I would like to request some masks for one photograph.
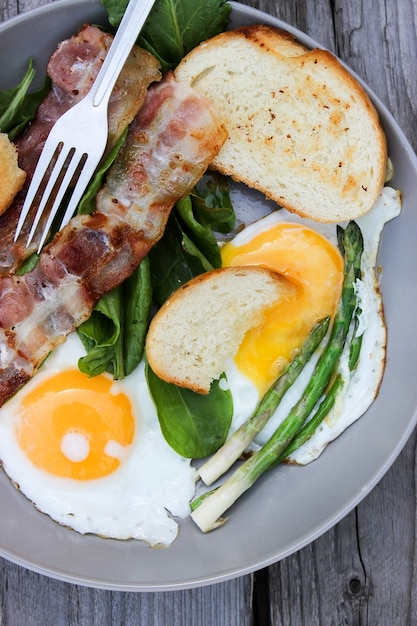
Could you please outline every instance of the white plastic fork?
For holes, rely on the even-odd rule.
[[[69,222],[104,152],[108,136],[108,122],[107,117],[108,103],[113,87],[128,56],[153,5],[156,0],[130,0],[116,34],[94,83],[87,95],[57,120],[49,134],[37,165],[21,212],[14,239],[17,240],[40,187],[48,177],[26,244],[30,244],[53,191],[56,194],[38,245],[39,253],[48,235],[50,227],[65,194],[77,170],[79,175],[60,225],[59,230]],[[48,171],[54,156],[56,158],[50,173]]]

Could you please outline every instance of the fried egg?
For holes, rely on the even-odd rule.
[[[77,361],[85,352],[76,333],[50,355],[35,378],[2,408],[0,415],[0,457],[6,472],[16,486],[40,510],[58,522],[81,533],[92,533],[105,537],[142,540],[153,546],[169,546],[178,534],[178,523],[173,517],[185,518],[190,514],[189,503],[195,492],[195,471],[188,460],[181,457],[165,442],[160,430],[154,406],[148,392],[143,364],[123,381],[114,381],[106,374],[90,378],[77,369]]]
[[[248,331],[236,357],[237,368],[255,382],[261,394],[265,392],[295,351],[303,342],[314,323],[325,316],[333,316],[340,296],[343,279],[343,259],[337,247],[314,229],[303,224],[284,220],[281,211],[277,211],[260,223],[254,224],[233,241],[225,245],[222,250],[222,266],[259,265],[265,266],[282,274],[295,286],[295,296],[285,301],[266,315],[262,325]]]
[[[290,303],[278,308],[269,315],[264,324],[248,333],[227,373],[235,405],[231,433],[252,413],[261,397],[291,357],[297,347],[301,346],[314,322],[326,315],[334,315],[341,290],[343,275],[343,263],[337,248],[336,225],[318,223],[295,216],[282,209],[274,212],[247,227],[222,249],[223,265],[261,264],[283,273],[298,286],[298,296]],[[375,267],[380,239],[385,223],[397,216],[401,210],[400,192],[386,186],[372,210],[357,220],[364,238],[364,252],[362,258],[362,279],[357,281],[355,288],[358,305],[361,310],[358,336],[363,335],[360,361],[352,373],[348,365],[350,336],[340,361],[339,370],[343,377],[344,385],[334,407],[312,437],[290,457],[291,462],[306,464],[318,457],[329,442],[339,435],[365,412],[377,395],[383,374],[385,362],[386,334],[381,299]],[[287,393],[277,410],[257,438],[256,443],[261,445],[267,441],[301,395],[312,373],[321,351],[317,351],[296,382]]]

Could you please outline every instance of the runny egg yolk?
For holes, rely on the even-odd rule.
[[[292,300],[285,301],[266,314],[264,321],[260,326],[249,331],[246,335],[235,358],[238,369],[256,385],[260,393],[264,393],[270,385],[278,376],[282,368],[293,356],[296,350],[302,345],[314,323],[326,316],[333,316],[340,296],[343,277],[343,260],[338,248],[316,231],[299,224],[281,222],[254,236],[249,242],[238,246],[233,242],[227,243],[222,249],[222,266],[262,265],[275,270],[287,277],[296,287],[296,294]]]
[[[103,477],[115,471],[120,465],[119,457],[123,451],[133,440],[135,425],[129,400],[123,393],[115,394],[111,392],[112,381],[104,375],[90,378],[76,369],[62,372],[38,385],[23,398],[19,411],[19,421],[17,427],[17,438],[22,449],[35,466],[53,475],[81,480],[93,479]]]

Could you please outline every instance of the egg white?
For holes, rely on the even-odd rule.
[[[178,534],[178,523],[172,516],[184,518],[190,514],[189,503],[195,492],[195,471],[188,460],[178,455],[166,442],[161,434],[155,409],[147,388],[143,364],[123,381],[115,381],[112,386],[115,392],[122,392],[129,397],[135,421],[135,436],[132,444],[126,450],[114,442],[109,442],[109,447],[113,446],[113,454],[120,458],[121,464],[111,475],[92,480],[78,480],[54,476],[35,467],[19,446],[14,428],[21,399],[43,380],[61,371],[76,366],[79,357],[86,354],[78,337],[75,333],[48,358],[35,378],[1,409],[0,416],[0,456],[4,469],[13,482],[36,507],[56,521],[81,533],[92,533],[105,537],[142,540],[152,546],[169,546]],[[83,455],[83,448],[77,447],[77,441],[73,439],[67,442],[69,455]]]
[[[289,457],[289,461],[302,465],[309,463],[318,457],[329,443],[366,412],[378,393],[385,365],[386,333],[381,299],[375,267],[382,230],[387,222],[399,215],[401,208],[401,197],[399,192],[386,186],[371,211],[356,221],[361,229],[364,240],[364,252],[362,258],[362,279],[356,283],[356,295],[358,303],[362,310],[358,335],[362,335],[362,345],[359,363],[352,374],[348,369],[349,341],[347,343],[340,362],[339,369],[343,377],[344,385],[335,405],[311,438]],[[231,364],[227,372],[227,376],[234,400],[234,414],[230,434],[236,430],[253,412],[260,398],[255,386],[238,370],[235,364]],[[266,231],[278,222],[292,222],[301,223],[319,232],[337,245],[336,225],[319,223],[304,219],[281,209],[248,226],[234,238],[234,246],[245,245],[261,232]],[[268,440],[300,397],[310,378],[320,354],[319,349],[304,369],[297,381],[288,391],[277,410],[255,440],[255,444],[262,445]]]

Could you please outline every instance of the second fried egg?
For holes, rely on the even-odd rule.
[[[85,352],[75,333],[45,361],[36,377],[2,408],[0,416],[0,456],[6,473],[25,496],[56,521],[81,533],[92,533],[106,537],[142,540],[153,546],[169,546],[177,535],[178,525],[173,516],[183,518],[189,515],[189,504],[195,489],[195,471],[188,460],[181,457],[165,442],[160,430],[156,413],[148,392],[143,365],[123,381],[113,381],[107,374],[90,378],[77,370],[77,361]]]
[[[316,230],[304,224],[281,220],[283,215],[279,211],[250,227],[234,240],[222,247],[222,260],[224,266],[261,265],[277,271],[285,276],[295,287],[295,297],[278,305],[266,316],[261,326],[251,329],[246,335],[236,357],[237,367],[255,383],[261,393],[264,393],[303,342],[314,324],[319,320],[327,316],[333,317],[340,296],[343,277],[343,259],[337,247],[330,241]]]
[[[235,412],[232,431],[251,415],[263,393],[279,374],[280,368],[302,344],[314,322],[325,314],[333,315],[339,299],[343,268],[340,264],[341,258],[337,250],[337,234],[335,225],[316,223],[290,214],[284,210],[279,210],[249,226],[222,249],[224,264],[262,264],[282,272],[300,286],[300,297],[295,299],[289,311],[277,309],[265,324],[251,332],[245,340],[227,374],[235,405]],[[366,411],[377,395],[383,374],[385,362],[386,332],[376,266],[378,249],[384,225],[401,212],[401,198],[399,192],[386,186],[371,211],[357,220],[364,238],[364,251],[362,257],[362,279],[357,281],[355,288],[358,305],[361,310],[358,334],[362,336],[361,359],[353,372],[349,371],[348,362],[350,336],[340,362],[339,370],[343,377],[344,386],[334,407],[309,441],[291,455],[290,460],[300,464],[306,464],[319,456],[329,442],[339,435]],[[259,445],[266,442],[297,401],[308,382],[318,358],[319,350],[304,369],[300,377],[284,397],[278,408],[256,440]],[[283,231],[297,238],[292,246],[281,235]],[[274,332],[282,334],[282,338],[273,337]],[[316,236],[310,236],[311,229],[316,232]],[[281,243],[284,251],[281,255]]]

